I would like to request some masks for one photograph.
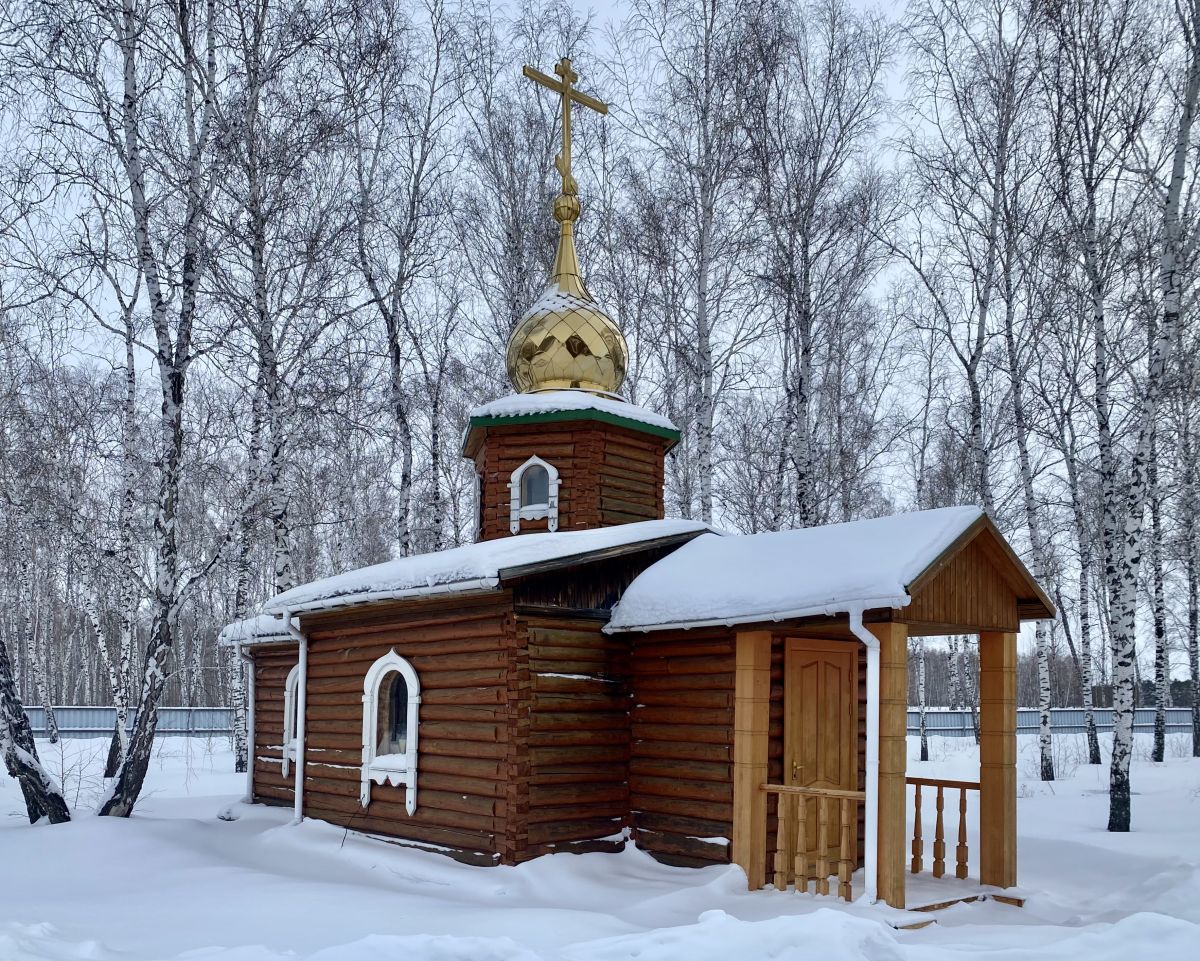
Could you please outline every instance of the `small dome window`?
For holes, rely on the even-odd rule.
[[[536,456],[530,458],[513,473],[509,482],[510,498],[510,531],[515,534],[520,532],[521,522],[546,519],[548,531],[558,530],[558,495],[560,481],[558,471],[552,465]]]
[[[548,505],[550,480],[548,471],[541,465],[535,464],[525,471],[521,479],[521,496],[520,503],[522,508]]]

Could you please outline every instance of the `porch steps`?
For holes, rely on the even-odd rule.
[[[929,926],[935,923],[936,919],[931,917],[931,918],[915,921],[895,919],[889,919],[887,922],[889,926],[897,930],[918,930]]]
[[[988,900],[993,900],[1016,907],[1024,907],[1025,898],[1003,895],[982,893],[976,895],[953,898],[944,901],[916,906],[906,906],[907,911],[932,912],[944,909],[959,904]]]
[[[1020,908],[1025,905],[1025,897],[1016,895],[987,892],[948,898],[942,901],[906,905],[905,911],[911,913],[930,914],[956,905],[990,900]],[[888,920],[889,925],[898,930],[917,930],[935,923],[937,919],[933,916],[927,919],[915,920],[902,919]]]

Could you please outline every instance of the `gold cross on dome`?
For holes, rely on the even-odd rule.
[[[577,103],[606,115],[609,107],[604,103],[573,88],[579,77],[571,68],[571,60],[564,56],[554,67],[557,80],[528,65],[523,66],[523,75],[561,96],[561,103],[563,147],[554,164],[562,177],[562,194],[573,198],[577,193],[577,185],[571,173],[571,104]]]

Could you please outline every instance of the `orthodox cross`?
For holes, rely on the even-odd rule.
[[[562,193],[568,197],[574,197],[577,193],[577,185],[571,173],[571,104],[577,103],[606,115],[609,109],[606,104],[572,87],[579,77],[571,68],[571,60],[564,56],[554,67],[557,80],[527,65],[523,67],[523,75],[561,96],[563,149],[556,158],[555,165],[562,178]]]

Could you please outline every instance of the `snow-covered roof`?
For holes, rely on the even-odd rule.
[[[553,562],[567,563],[616,548],[632,548],[664,539],[680,538],[712,530],[701,522],[669,519],[653,520],[583,531],[532,533],[480,542],[431,553],[411,556],[344,573],[293,588],[270,599],[263,607],[264,612],[280,614],[287,610],[298,613],[400,598],[496,589],[505,578],[516,576],[531,566]]]
[[[591,411],[677,433],[675,425],[666,417],[648,409],[619,400],[605,397],[584,390],[554,390],[508,395],[476,408],[471,413],[471,420],[498,418],[515,418],[546,414]]]
[[[907,587],[984,514],[974,506],[937,509],[799,530],[722,537],[701,535],[650,566],[633,581],[614,609],[606,631],[644,631],[669,628],[747,623],[905,606],[910,602]]]
[[[286,630],[282,619],[265,613],[260,613],[232,623],[223,628],[218,637],[219,646],[246,645],[295,640]]]

